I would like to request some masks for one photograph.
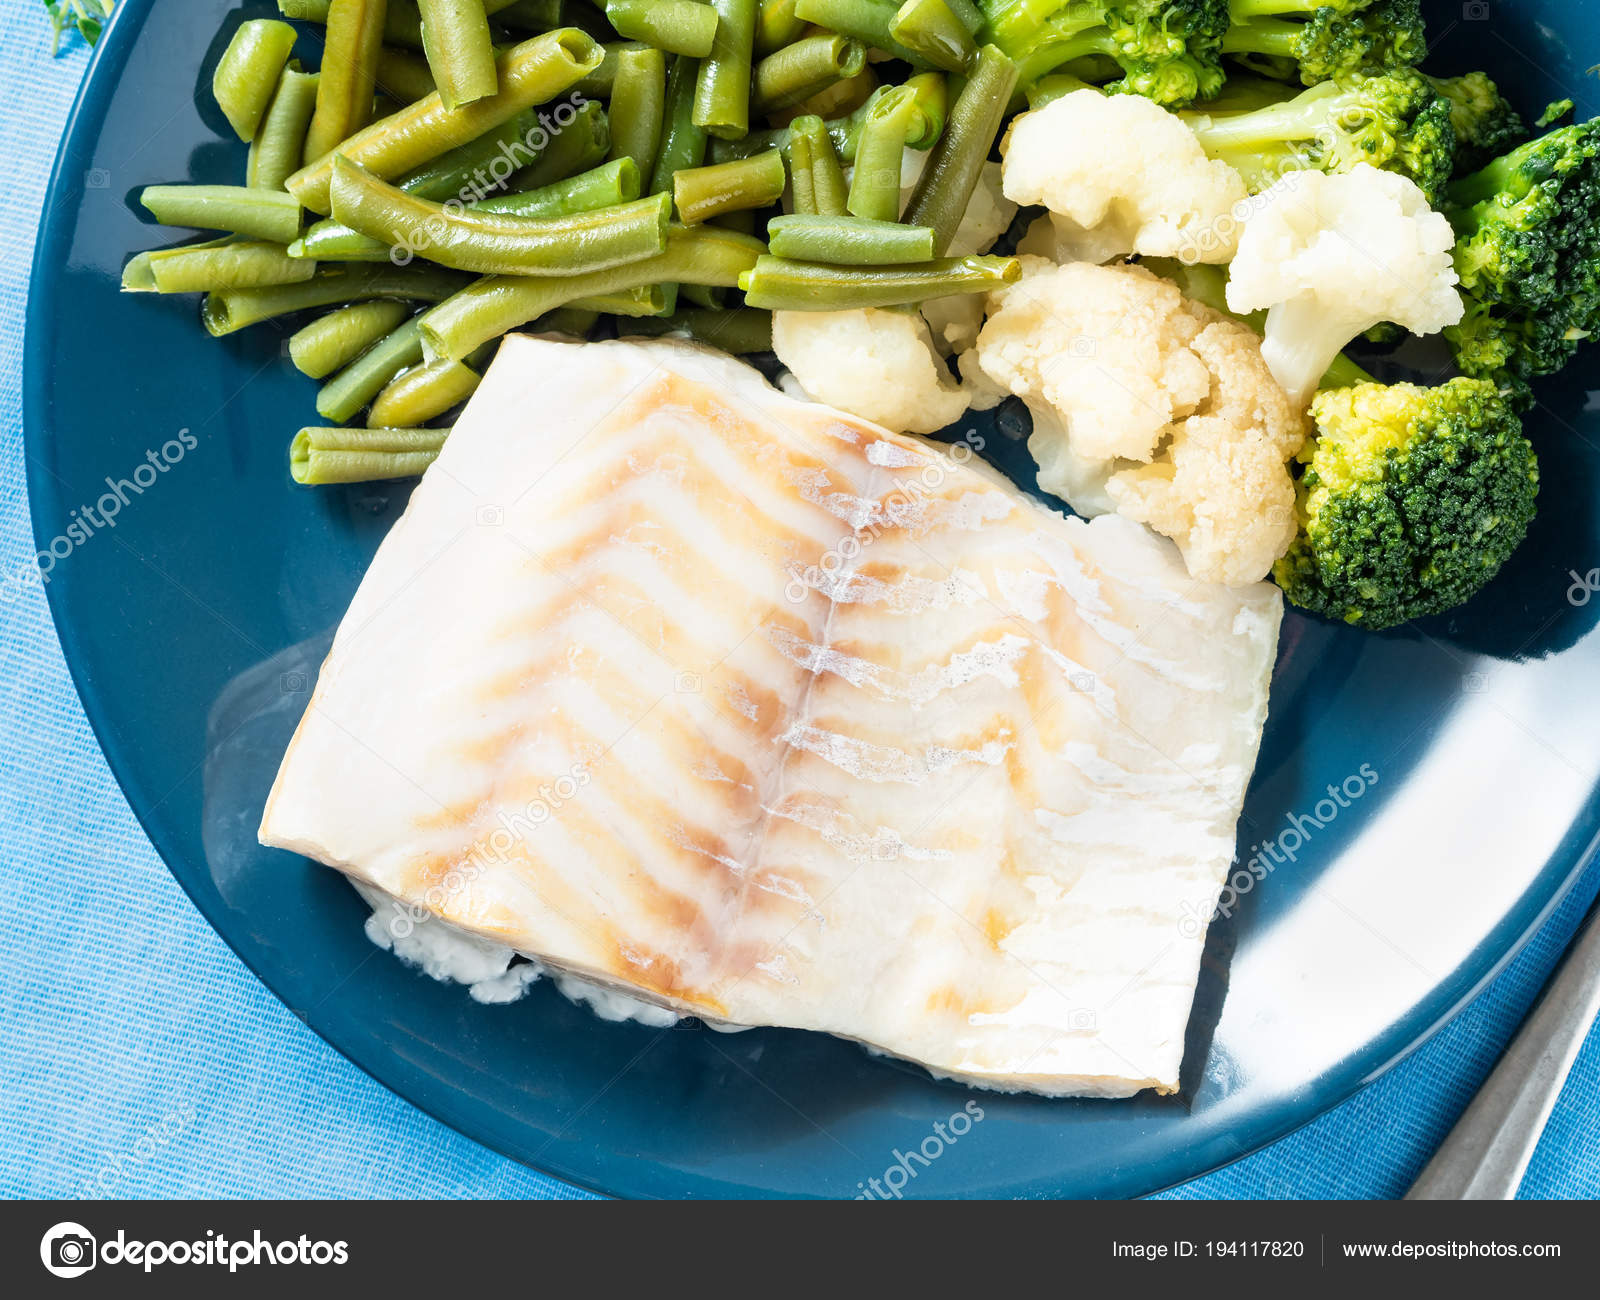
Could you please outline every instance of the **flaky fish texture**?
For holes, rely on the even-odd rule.
[[[1176,1089],[1206,926],[1233,853],[1235,829],[1263,726],[1282,603],[1271,585],[1229,588],[1191,580],[1172,545],[1124,519],[1070,520],[1028,500],[961,447],[953,452],[778,393],[747,365],[687,344],[511,338],[376,557],[343,623],[268,801],[260,836],[553,966],[714,1022],[825,1030],[979,1085],[1060,1095],[1119,1096]]]

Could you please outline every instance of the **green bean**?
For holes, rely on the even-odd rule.
[[[411,52],[386,47],[380,52],[376,75],[376,86],[402,105],[412,103],[435,92],[437,86],[427,60]]]
[[[790,123],[791,138],[806,137],[813,205],[816,212],[823,215],[841,215],[847,211],[848,190],[833,142],[822,120],[809,114]]]
[[[760,240],[710,226],[690,228],[674,227],[669,231],[667,251],[655,258],[585,275],[551,278],[489,276],[438,304],[422,316],[423,337],[432,355],[462,359],[481,345],[557,308],[600,294],[665,283],[699,283],[736,287],[740,274],[754,265],[765,246]]]
[[[916,97],[919,114],[907,139],[907,146],[920,151],[932,148],[942,135],[948,114],[948,97],[947,80],[944,74],[934,71],[913,75],[904,84]]]
[[[699,67],[693,122],[720,138],[734,138],[744,135],[748,129],[753,40],[756,15],[756,0],[709,0],[719,19],[712,51]]]
[[[612,34],[611,27],[600,13],[580,0],[508,0],[490,0],[489,11],[499,24],[520,30],[539,33],[565,27],[575,27],[602,41]]]
[[[533,189],[540,188],[594,167],[607,158],[611,138],[608,114],[599,104],[590,101],[579,105],[575,119],[552,134],[547,133],[547,141],[535,160],[511,179],[510,184],[517,189]]]
[[[152,251],[135,258],[124,271],[124,287],[132,291],[154,291],[162,294],[243,290],[290,285],[309,280],[316,271],[315,263],[289,258],[281,244],[269,242],[222,240],[204,244]]]
[[[537,111],[530,109],[480,137],[399,180],[396,187],[420,198],[435,200],[480,198],[509,182],[518,152],[527,150],[526,137],[539,128]],[[288,248],[291,256],[322,260],[379,261],[389,259],[389,247],[328,217],[315,223]],[[497,181],[494,174],[498,169],[502,179]]]
[[[384,42],[415,50],[423,49],[422,20],[417,0],[389,0],[383,31]],[[331,0],[277,0],[280,12],[284,17],[310,22],[327,24]],[[491,16],[518,6],[526,0],[483,0],[486,13]],[[564,23],[550,23],[539,26],[538,30],[546,30],[551,27],[569,25]]]
[[[725,310],[729,289],[725,287],[692,283],[679,284],[678,288],[681,298],[705,310],[712,311]]]
[[[551,332],[568,334],[580,337],[586,336],[597,322],[601,312],[582,309],[575,303],[547,313],[531,324],[530,329],[534,332]]]
[[[609,42],[601,45],[602,59],[597,66],[574,83],[573,90],[586,100],[599,99],[609,99],[613,87],[618,56],[623,49],[635,47],[636,43],[626,42]]]
[[[319,74],[303,72],[292,63],[282,71],[276,90],[250,146],[247,165],[247,186],[259,189],[283,190],[286,179],[300,166],[305,137],[315,105]]]
[[[302,428],[291,441],[290,472],[296,484],[316,486],[399,479],[420,475],[439,455],[451,430],[447,428],[369,428]]]
[[[303,156],[306,164],[314,163],[368,124],[371,119],[379,56],[381,52],[387,0],[332,0],[329,10],[316,107],[308,130]]]
[[[445,107],[454,109],[494,95],[498,89],[495,56],[484,0],[419,0],[424,53]]]
[[[787,259],[848,265],[892,265],[930,261],[934,256],[934,232],[928,227],[909,226],[890,220],[871,220],[854,216],[786,215],[773,218],[768,224],[768,237],[771,254]]]
[[[760,0],[753,45],[754,53],[760,56],[768,55],[800,38],[807,25],[795,15],[795,0]]]
[[[891,222],[899,217],[902,162],[907,134],[916,106],[914,93],[902,86],[894,88],[876,100],[860,133],[847,204],[848,211],[859,217]]]
[[[526,109],[554,98],[600,61],[599,47],[587,36],[567,28],[520,43],[497,60],[498,93],[456,110],[446,108],[437,92],[368,127],[338,145],[341,154],[383,179],[401,176],[505,123]],[[286,184],[305,206],[327,215],[333,166],[331,157],[323,157],[291,176]]]
[[[140,203],[163,225],[226,231],[251,238],[286,244],[299,236],[302,213],[298,202],[284,191],[230,186],[192,185],[156,185],[145,187],[140,196]]]
[[[617,33],[625,38],[642,42],[666,52],[701,59],[711,54],[719,20],[717,10],[701,0],[607,0],[604,6],[605,17]]]
[[[625,49],[619,55],[618,69],[609,108],[611,142],[609,157],[631,157],[645,176],[651,173],[659,144],[665,110],[666,84],[666,57],[660,50],[644,46]]]
[[[919,66],[927,66],[925,59],[896,40],[889,31],[896,14],[896,5],[878,0],[797,0],[795,11],[797,17],[833,32],[845,35]]]
[[[818,208],[813,179],[812,142],[809,137],[792,133],[784,148],[790,181],[791,205],[793,214],[816,215]]]
[[[768,206],[781,198],[786,184],[786,172],[781,151],[774,148],[753,157],[720,164],[680,170],[674,177],[674,196],[680,219],[690,225],[724,213]]]
[[[387,266],[316,267],[313,278],[296,284],[209,294],[202,308],[202,321],[212,337],[221,337],[260,322],[298,311],[370,299],[392,299],[434,302],[447,298],[472,283],[469,278],[442,268],[429,267],[399,268]]]
[[[419,316],[407,320],[367,350],[322,386],[316,401],[316,408],[321,418],[342,424],[353,418],[402,370],[420,364],[424,358]]]
[[[757,113],[771,114],[800,103],[836,82],[858,75],[865,65],[866,49],[861,43],[842,36],[824,34],[795,41],[763,59],[755,66],[751,105]]]
[[[483,379],[480,372],[462,361],[438,360],[413,367],[398,374],[373,400],[367,415],[367,426],[373,428],[420,426],[445,413],[471,396]]]
[[[298,370],[312,379],[320,379],[345,366],[400,325],[411,312],[404,302],[380,299],[352,304],[314,320],[292,335],[288,345],[291,360]]]
[[[751,309],[714,310],[685,309],[668,316],[625,321],[618,324],[619,336],[639,335],[654,336],[681,333],[736,355],[772,351],[771,316],[768,312]]]
[[[936,251],[942,254],[948,247],[967,209],[981,170],[998,133],[1008,100],[1017,80],[1017,67],[992,45],[981,47],[967,80],[950,111],[947,127],[929,160],[907,206],[903,219],[909,224],[930,226],[936,231]]]
[[[423,255],[437,264],[478,273],[547,276],[581,274],[655,256],[664,251],[672,202],[665,194],[611,207],[549,219],[535,219],[456,205],[440,205],[413,197],[383,182],[341,156],[336,159],[332,196],[335,218],[355,230],[381,240],[395,249],[394,260],[402,266],[410,256]]]
[[[534,190],[486,198],[474,210],[526,217],[557,217],[628,203],[640,197],[641,185],[637,168],[630,159],[620,159],[574,177]],[[289,255],[323,261],[382,261],[391,259],[391,246],[331,219],[314,224],[302,238],[289,246]]]
[[[889,34],[895,41],[914,52],[932,66],[954,72],[963,71],[977,54],[972,28],[968,28],[946,0],[905,0],[890,21]]]
[[[668,311],[666,285],[652,284],[616,292],[591,295],[574,301],[568,306],[594,312],[633,318],[640,318],[662,316]]]
[[[751,270],[740,276],[739,287],[745,291],[747,305],[775,310],[831,311],[918,303],[936,297],[991,291],[1016,282],[1021,276],[1021,263],[1013,257],[966,257],[939,259],[917,264],[876,267],[843,267],[792,261],[768,255],[760,258]]]
[[[699,166],[704,162],[708,138],[705,130],[693,123],[693,109],[699,65],[694,60],[680,56],[673,63],[667,83],[664,130],[649,182],[650,192],[671,192],[674,177],[678,171]]]
[[[241,140],[253,140],[275,92],[291,53],[296,36],[295,28],[284,22],[257,19],[242,23],[226,47],[213,76],[213,94],[224,115]]]

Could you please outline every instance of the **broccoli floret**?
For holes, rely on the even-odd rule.
[[[1097,80],[1083,60],[1107,61],[1123,74],[1102,87],[1108,91],[1140,94],[1165,105],[1180,106],[1217,93],[1223,83],[1219,46],[1228,22],[1226,0],[1125,0],[1121,3],[1103,3],[1099,0],[980,0],[986,23],[984,36],[1019,64],[1019,84],[1025,89],[1040,78],[1068,64]]]
[[[1308,169],[1340,174],[1363,162],[1411,177],[1433,202],[1449,179],[1456,149],[1450,104],[1420,74],[1404,69],[1380,75],[1324,82],[1287,101],[1245,113],[1182,113],[1211,158],[1225,161],[1240,171],[1252,191],[1265,189],[1287,172]]]
[[[1329,79],[1410,66],[1420,62],[1427,51],[1420,0],[1381,0],[1365,5],[1334,5],[1280,10],[1281,16],[1259,14],[1259,5],[1251,0],[1229,0],[1233,21],[1222,41],[1222,52],[1239,58],[1256,71],[1286,79],[1297,76],[1308,87]]]
[[[1450,102],[1452,124],[1456,134],[1457,148],[1455,171],[1459,174],[1476,170],[1527,139],[1527,129],[1519,113],[1503,98],[1494,82],[1483,72],[1472,72],[1459,77],[1443,78],[1427,77],[1429,84]]]
[[[1536,458],[1516,415],[1492,382],[1458,377],[1436,388],[1371,383],[1319,392],[1311,407],[1317,430],[1298,457],[1304,465],[1296,496],[1301,528],[1287,555],[1276,564],[1273,576],[1292,603],[1329,617],[1377,631],[1461,605],[1491,580],[1522,540],[1534,515],[1539,477]]]
[[[1454,259],[1467,309],[1463,322],[1444,331],[1462,371],[1512,387],[1535,376],[1554,373],[1569,361],[1581,342],[1600,331],[1600,118],[1588,122],[1560,128],[1521,146],[1446,189],[1445,210],[1458,236]]]

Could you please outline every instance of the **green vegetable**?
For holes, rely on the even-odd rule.
[[[145,187],[140,196],[140,203],[163,225],[226,231],[256,239],[286,244],[300,236],[301,210],[297,200],[284,191],[217,185],[157,185]]]
[[[379,58],[381,54],[387,0],[332,0],[329,10],[316,105],[304,146],[304,161],[308,164],[317,161],[371,121]]]
[[[953,72],[962,71],[976,54],[973,28],[969,28],[947,0],[905,0],[889,22],[888,35],[900,45],[910,50],[931,66]]]
[[[600,295],[667,283],[697,283],[737,288],[740,274],[752,267],[766,246],[759,240],[711,225],[669,229],[667,250],[658,257],[586,275],[545,278],[498,276],[485,278],[438,304],[422,317],[423,334],[431,355],[465,359],[479,346],[560,307]]]
[[[719,164],[679,170],[674,177],[674,198],[680,219],[688,225],[731,212],[762,208],[777,202],[786,187],[786,172],[781,151],[775,148],[752,157]]]
[[[709,0],[719,19],[712,50],[699,67],[692,122],[720,138],[737,138],[747,133],[749,121],[749,98],[751,86],[753,41],[756,18],[756,0]]]
[[[859,75],[865,65],[866,49],[860,43],[838,35],[818,35],[797,40],[763,59],[755,66],[751,105],[758,113],[769,115],[798,104],[839,81]]]
[[[1450,103],[1452,125],[1456,138],[1456,173],[1475,171],[1527,139],[1528,131],[1519,113],[1503,98],[1494,82],[1484,73],[1474,72],[1451,78],[1426,77],[1429,84]]]
[[[398,479],[419,475],[437,458],[451,430],[447,429],[415,429],[303,428],[291,440],[290,471],[295,483],[314,486]]]
[[[608,115],[602,105],[588,100],[578,107],[576,118],[549,138],[535,160],[507,183],[518,189],[540,188],[594,167],[606,159],[609,153],[611,134]]]
[[[919,303],[931,298],[996,290],[1020,279],[1022,264],[1015,258],[983,256],[951,258],[898,266],[844,267],[787,260],[769,255],[761,257],[752,269],[738,278],[749,306],[775,310],[833,311]]]
[[[619,322],[618,333],[622,336],[636,335],[655,336],[681,333],[735,355],[772,351],[770,313],[748,308],[723,310],[687,308],[665,317],[646,317]]]
[[[1227,0],[1131,0],[1131,4],[1097,0],[979,0],[987,22],[983,36],[1019,65],[1019,82],[1024,88],[1062,66],[1088,60],[1082,75],[1098,77],[1095,60],[1105,60],[1122,75],[1107,83],[1106,90],[1139,94],[1175,108],[1215,94],[1224,81],[1220,52],[1229,21]]]
[[[914,93],[905,87],[896,87],[874,101],[859,138],[847,202],[847,210],[855,216],[893,223],[898,218],[900,209],[902,160],[912,117],[916,110]]]
[[[848,190],[833,143],[822,119],[809,115],[794,119],[790,126],[787,148],[791,183],[794,192],[796,212],[835,216],[844,214],[847,210]]]
[[[282,190],[288,177],[301,166],[306,135],[313,112],[320,79],[319,74],[302,72],[292,62],[282,73],[275,93],[258,128],[249,150],[246,185],[252,188]]]
[[[1317,431],[1299,456],[1305,467],[1298,489],[1299,532],[1287,555],[1274,566],[1274,577],[1293,604],[1375,631],[1454,608],[1470,598],[1494,576],[1523,539],[1535,512],[1539,467],[1509,403],[1491,382],[1458,377],[1438,387],[1366,384],[1319,393],[1311,408]]]
[[[1600,118],[1557,129],[1522,146],[1448,187],[1444,209],[1458,235],[1454,261],[1468,309],[1462,322],[1443,331],[1463,372],[1512,385],[1559,370],[1573,355],[1581,342],[1600,331]]]
[[[1217,115],[1194,112],[1179,114],[1192,127],[1210,158],[1223,160],[1239,171],[1252,191],[1266,189],[1287,172],[1310,169],[1342,174],[1362,162],[1411,177],[1434,202],[1451,175],[1457,150],[1450,103],[1423,76],[1405,68],[1391,73],[1318,84],[1289,100],[1250,111]]]
[[[381,266],[313,267],[314,275],[303,282],[277,286],[211,293],[202,306],[202,321],[212,337],[220,337],[263,321],[302,310],[371,299],[389,299],[434,302],[452,295],[470,282],[469,278],[442,268],[419,266],[400,269],[386,264]]]
[[[424,359],[419,317],[411,317],[366,351],[324,384],[317,397],[316,408],[322,418],[341,424],[351,419],[375,397],[401,370],[420,364]]]
[[[795,14],[796,0],[761,0],[754,39],[754,54],[765,56],[798,39],[804,32],[807,24]]]
[[[105,23],[111,16],[116,0],[44,0],[44,5],[52,26],[52,56],[59,53],[61,36],[70,27],[75,27],[83,39],[91,46],[96,43]]]
[[[1301,4],[1270,4],[1276,13],[1262,14],[1264,6],[1252,0],[1228,0],[1233,21],[1222,40],[1222,52],[1242,58],[1252,69],[1288,79],[1297,76],[1308,87],[1326,79],[1416,65],[1427,55],[1427,44],[1419,0],[1375,0],[1371,3]]]
[[[643,42],[665,52],[702,59],[711,54],[719,22],[717,10],[701,0],[608,0],[604,7],[607,20],[618,34],[628,39]]]
[[[930,226],[936,231],[936,251],[942,254],[947,249],[967,209],[981,170],[996,137],[1018,75],[1015,65],[993,46],[983,46],[950,113],[948,124],[933,151],[901,218],[908,224]]]
[[[463,362],[443,359],[413,367],[397,375],[372,401],[367,420],[369,428],[398,428],[419,426],[445,413],[471,396],[481,382],[481,370]]]
[[[265,289],[274,286],[292,286],[311,279],[317,270],[314,263],[289,257],[283,245],[271,242],[224,239],[219,241],[140,253],[124,269],[123,290],[134,292],[183,293]]]
[[[705,161],[708,134],[693,122],[693,109],[699,66],[693,59],[680,57],[674,60],[668,78],[662,135],[649,181],[649,192],[670,192],[677,171],[697,167]]]
[[[212,88],[217,103],[241,140],[252,141],[275,92],[296,38],[295,30],[289,24],[272,20],[250,20],[241,24],[227,46],[213,75]]]
[[[611,139],[610,158],[631,157],[643,174],[649,175],[652,171],[664,123],[666,91],[666,58],[660,50],[647,47],[634,47],[621,50],[608,113]]]
[[[380,299],[353,304],[318,318],[292,335],[289,341],[290,358],[297,369],[310,378],[320,379],[345,366],[400,325],[410,313],[408,305],[402,302]]]
[[[890,32],[897,15],[897,5],[883,0],[796,0],[795,17],[830,31],[841,34],[910,62],[915,66],[929,66],[923,56],[899,42]]]
[[[381,52],[377,64],[376,83],[378,90],[400,104],[409,104],[434,93],[437,87],[433,74],[426,59],[412,52],[385,47]]]
[[[412,196],[380,180],[340,155],[336,160],[330,196],[336,221],[391,246],[400,255],[422,256],[439,265],[490,275],[571,276],[653,257],[664,251],[671,204],[665,194],[611,207],[550,218],[530,218],[474,207],[440,205]]]
[[[495,94],[498,88],[495,56],[484,0],[419,0],[424,51],[443,103],[448,108],[457,108]]]
[[[790,214],[772,218],[768,224],[769,249],[774,256],[801,261],[824,262],[840,265],[891,265],[931,261],[934,257],[935,234],[930,227],[905,225],[892,220],[873,220],[855,216]]]
[[[340,153],[383,179],[401,176],[485,134],[533,106],[553,99],[601,62],[600,49],[591,38],[568,28],[522,42],[497,60],[498,93],[456,110],[446,108],[437,92],[368,127],[347,140],[337,141]],[[328,191],[332,180],[332,158],[324,156],[288,178],[287,186],[305,206],[325,215],[329,209]]]

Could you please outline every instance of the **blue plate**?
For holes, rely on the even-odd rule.
[[[27,324],[26,435],[33,516],[57,626],[88,714],[130,802],[174,874],[216,929],[279,997],[330,1043],[401,1096],[490,1147],[576,1183],[633,1196],[851,1195],[968,1102],[968,1093],[819,1034],[651,1030],[603,1023],[541,986],[512,1007],[484,1007],[376,952],[362,933],[363,907],[335,872],[255,844],[260,807],[329,639],[373,551],[406,502],[406,488],[297,489],[286,474],[288,436],[312,417],[314,388],[282,359],[287,327],[264,326],[217,342],[200,329],[195,300],[119,295],[119,269],[132,251],[171,241],[140,218],[133,196],[147,182],[185,180],[237,183],[245,160],[207,93],[211,67],[231,27],[273,5],[123,0],[72,118],[46,205]],[[1349,1095],[1435,1031],[1497,971],[1572,883],[1600,828],[1600,733],[1590,701],[1600,674],[1599,601],[1584,580],[1600,563],[1600,395],[1583,392],[1593,349],[1542,392],[1530,429],[1544,460],[1543,510],[1525,547],[1490,589],[1457,615],[1374,637],[1291,614],[1285,625],[1268,732],[1241,830],[1241,859],[1259,864],[1209,938],[1179,1096],[1104,1103],[980,1095],[983,1121],[906,1187],[907,1194],[947,1196],[1129,1196],[1187,1179],[1272,1141]],[[1587,67],[1600,61],[1600,21],[1561,0],[1485,5],[1452,0],[1435,11],[1436,69],[1490,69],[1525,110],[1570,94],[1584,117],[1600,109]],[[991,439],[1002,467],[1032,486],[1026,452],[1002,427]]]

